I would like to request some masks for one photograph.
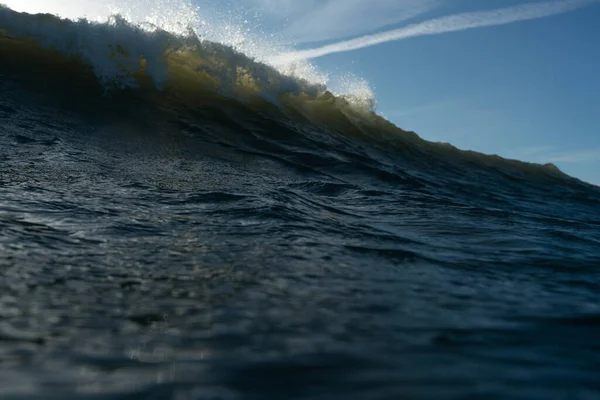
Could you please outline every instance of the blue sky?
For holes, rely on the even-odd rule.
[[[272,58],[273,48],[286,49],[278,58],[289,61],[307,59],[321,71],[329,72],[332,81],[351,73],[368,81],[378,102],[378,111],[403,129],[412,130],[427,140],[448,142],[460,148],[540,163],[552,162],[571,175],[600,186],[600,0],[87,0],[0,0],[14,9],[31,12],[52,12],[69,17],[107,15],[115,11],[144,20],[160,21],[185,20],[207,23],[205,27],[218,40],[241,46],[254,55],[266,54]],[[190,1],[199,7],[198,17],[190,17],[194,13]]]
[[[456,20],[452,27],[458,29],[474,22],[483,25],[511,18],[524,20],[500,25],[411,37],[404,40],[390,41],[350,51],[325,55],[310,61],[323,70],[338,73],[351,72],[366,79],[375,91],[379,112],[402,128],[415,131],[425,139],[452,143],[458,147],[534,162],[553,162],[566,172],[589,182],[600,184],[600,1],[568,1],[488,0],[484,2],[477,0],[309,0],[303,2],[288,0],[240,0],[246,7],[253,7],[264,26],[284,42],[295,43],[297,50],[313,49],[374,33],[385,33],[424,22],[429,24],[429,31],[448,29],[448,16]],[[522,5],[533,8],[513,8]]]

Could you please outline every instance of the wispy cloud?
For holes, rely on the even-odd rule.
[[[306,0],[302,1],[294,0],[239,0],[240,4],[255,10],[268,19],[276,26],[280,26],[278,33],[284,42],[297,44],[333,40],[355,36],[375,31],[384,27],[404,22],[438,7],[445,0]]]
[[[296,43],[301,43],[332,40],[350,37],[374,31],[381,28],[406,21],[416,17],[437,7],[441,0],[333,0],[321,1],[311,11],[296,19],[283,30],[284,36]]]
[[[396,41],[424,35],[433,35],[470,29],[503,25],[517,22],[542,18],[573,11],[598,2],[598,0],[560,0],[538,3],[532,3],[495,10],[465,13],[443,17],[376,34],[368,35],[316,48],[284,54],[272,62],[286,62],[301,59],[311,59],[335,53],[346,52],[376,45],[392,41]]]

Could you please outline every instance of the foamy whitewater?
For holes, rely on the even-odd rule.
[[[567,176],[552,164],[540,165],[460,150],[448,144],[430,143],[377,115],[374,96],[364,80],[321,72],[305,60],[282,63],[278,56],[295,50],[277,45],[238,16],[175,1],[134,1],[108,5],[98,2],[11,2],[0,10],[0,399],[600,399],[600,298],[600,188]]]

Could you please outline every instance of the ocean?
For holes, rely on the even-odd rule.
[[[538,165],[458,149],[448,144],[429,142],[379,117],[368,97],[335,94],[322,85],[283,73],[227,46],[192,35],[145,29],[117,16],[106,23],[64,20],[54,16],[21,14],[0,6],[0,399],[483,399],[600,400],[600,188],[563,174],[554,164]]]

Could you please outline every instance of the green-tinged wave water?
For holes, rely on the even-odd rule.
[[[539,399],[591,399],[600,396],[598,380],[600,319],[600,189],[568,176],[552,165],[538,165],[457,149],[451,145],[428,142],[376,115],[373,98],[365,94],[335,95],[324,86],[280,72],[222,44],[134,24],[116,16],[106,23],[64,20],[48,15],[27,15],[0,7],[0,398],[15,399]]]
[[[146,31],[118,17],[105,24],[83,21],[75,22],[48,15],[19,14],[3,8],[2,58],[7,60],[3,67],[27,71],[32,81],[59,80],[66,84],[68,90],[78,92],[84,98],[94,99],[101,93],[117,96],[125,88],[137,88],[141,92],[131,95],[137,98],[147,96],[144,100],[161,102],[161,107],[176,110],[226,102],[231,106],[244,106],[258,112],[271,112],[298,122],[311,124],[351,135],[364,135],[400,148],[410,146],[430,152],[433,156],[457,159],[534,175],[569,179],[553,164],[540,165],[509,160],[473,152],[461,151],[450,145],[428,142],[395,126],[373,112],[374,102],[371,98],[355,96],[335,96],[324,87],[301,79],[283,75],[272,67],[256,62],[224,45],[198,39],[195,35],[181,36],[158,30]],[[105,34],[106,30],[125,31],[121,36],[113,34],[98,42],[86,43],[89,39]],[[50,40],[47,35],[48,30],[52,32]]]

